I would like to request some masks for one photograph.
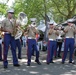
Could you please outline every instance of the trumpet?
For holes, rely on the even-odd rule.
[[[55,26],[54,29],[55,30],[64,30],[65,27],[60,25],[59,26]]]

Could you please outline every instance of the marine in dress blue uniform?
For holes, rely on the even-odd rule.
[[[39,60],[39,50],[37,48],[36,35],[36,33],[39,33],[37,29],[35,28],[36,27],[31,24],[27,29],[27,33],[28,37],[27,42],[27,50],[28,48],[27,53],[27,57],[28,61],[27,62],[27,66],[30,66],[31,62],[32,50],[32,46],[33,48],[36,52],[36,58],[35,62],[37,62],[37,64],[41,65],[40,61]]]
[[[2,61],[2,40],[3,42],[2,36],[2,32],[0,30],[0,61]]]
[[[68,27],[67,25],[64,30],[65,34],[64,47],[64,51],[62,59],[62,64],[66,63],[65,62],[66,56],[67,56],[68,48],[70,52],[68,53],[70,53],[69,56],[69,63],[75,64],[74,63],[76,62],[73,62],[73,58],[74,48],[75,39],[74,41],[74,35],[76,32],[76,28],[74,24],[73,24],[71,19],[70,19],[66,22],[68,23]]]
[[[49,27],[50,25],[48,32],[48,42],[47,47],[48,51],[47,56],[47,64],[54,63],[53,60],[53,56],[56,49],[57,45],[56,39],[59,34],[57,31],[58,30],[54,30],[55,26],[54,26],[53,22],[49,22]]]
[[[12,34],[13,34],[13,30],[16,28],[14,28],[15,24],[15,19],[13,18],[14,12],[14,11],[15,10],[12,9],[8,10],[7,14],[8,12],[7,18],[2,21],[2,23],[1,30],[5,32],[4,35],[4,45],[3,58],[3,62],[4,68],[8,68],[8,62],[7,58],[9,46],[10,44],[11,48],[13,59],[13,66],[19,67],[21,65],[18,64],[18,60],[16,54],[16,45],[14,37]]]

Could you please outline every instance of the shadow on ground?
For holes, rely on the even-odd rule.
[[[55,63],[47,65],[46,62],[46,60],[47,52],[42,52],[41,50],[40,56],[40,60],[42,64],[43,65],[38,65],[38,64],[34,62],[35,58],[36,57],[32,56],[31,66],[28,67],[27,65],[26,67],[27,63],[26,51],[24,48],[22,51],[22,58],[23,59],[19,60],[19,62],[21,66],[17,68],[18,67],[14,67],[12,63],[12,58],[11,53],[9,50],[8,61],[8,69],[4,69],[3,66],[3,62],[0,62],[0,75],[76,75],[76,64],[69,64],[68,61],[68,57],[67,59],[65,63],[66,64],[61,64],[61,58],[55,58],[54,61]],[[76,61],[76,57],[74,57],[75,62]]]

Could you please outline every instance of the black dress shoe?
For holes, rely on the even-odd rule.
[[[57,56],[56,56],[53,58],[57,58]]]
[[[9,67],[5,66],[4,65],[4,69],[7,69]]]
[[[19,67],[21,65],[17,64],[14,64],[15,67]]]
[[[59,58],[62,58],[60,57],[62,56],[58,55]]]
[[[51,64],[47,62],[46,64],[48,65]]]
[[[64,64],[64,62],[62,62],[60,63]]]
[[[3,61],[3,59],[0,59],[0,61]]]
[[[27,64],[27,66],[30,66],[30,64]]]
[[[20,57],[18,57],[18,59],[23,59]]]
[[[32,56],[35,56],[33,53]]]
[[[50,63],[55,63],[52,61],[50,61]]]
[[[68,63],[75,64],[75,62],[74,62],[70,62]]]
[[[41,65],[40,61],[35,60],[35,62],[39,65]]]
[[[39,65],[41,65],[41,63],[39,62],[36,63]]]

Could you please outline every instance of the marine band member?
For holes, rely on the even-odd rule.
[[[50,27],[48,31],[48,42],[47,46],[48,44],[47,50],[48,48],[47,60],[47,64],[54,63],[53,60],[53,56],[56,49],[57,44],[56,39],[59,34],[57,30],[54,29],[54,24],[55,23],[51,22],[49,24]]]
[[[74,46],[75,40],[74,39],[74,35],[76,32],[76,26],[73,24],[71,19],[70,19],[66,22],[68,23],[68,27],[67,25],[64,30],[65,34],[64,47],[64,51],[62,59],[62,64],[66,63],[65,62],[66,56],[67,56],[68,48],[70,52],[69,59],[69,63],[75,64],[74,63],[76,62],[73,62],[73,58]]]
[[[30,66],[31,62],[32,50],[33,48],[36,52],[36,57],[35,62],[37,62],[37,64],[41,65],[40,61],[39,60],[39,52],[37,48],[36,35],[37,34],[39,33],[35,26],[37,26],[35,24],[31,24],[31,26],[30,24],[27,30],[28,39],[27,40],[27,50],[28,48],[27,53],[27,57],[28,61],[27,62],[27,66]]]
[[[4,45],[3,58],[3,62],[4,68],[8,68],[8,62],[7,58],[9,46],[10,44],[11,48],[13,59],[13,66],[19,67],[21,65],[18,64],[18,60],[16,54],[16,45],[15,40],[13,35],[12,37],[13,30],[14,32],[15,19],[13,19],[14,14],[14,10],[12,9],[11,9],[7,11],[8,14],[6,19],[3,20],[2,23],[1,29],[4,33],[5,31],[4,36]]]

